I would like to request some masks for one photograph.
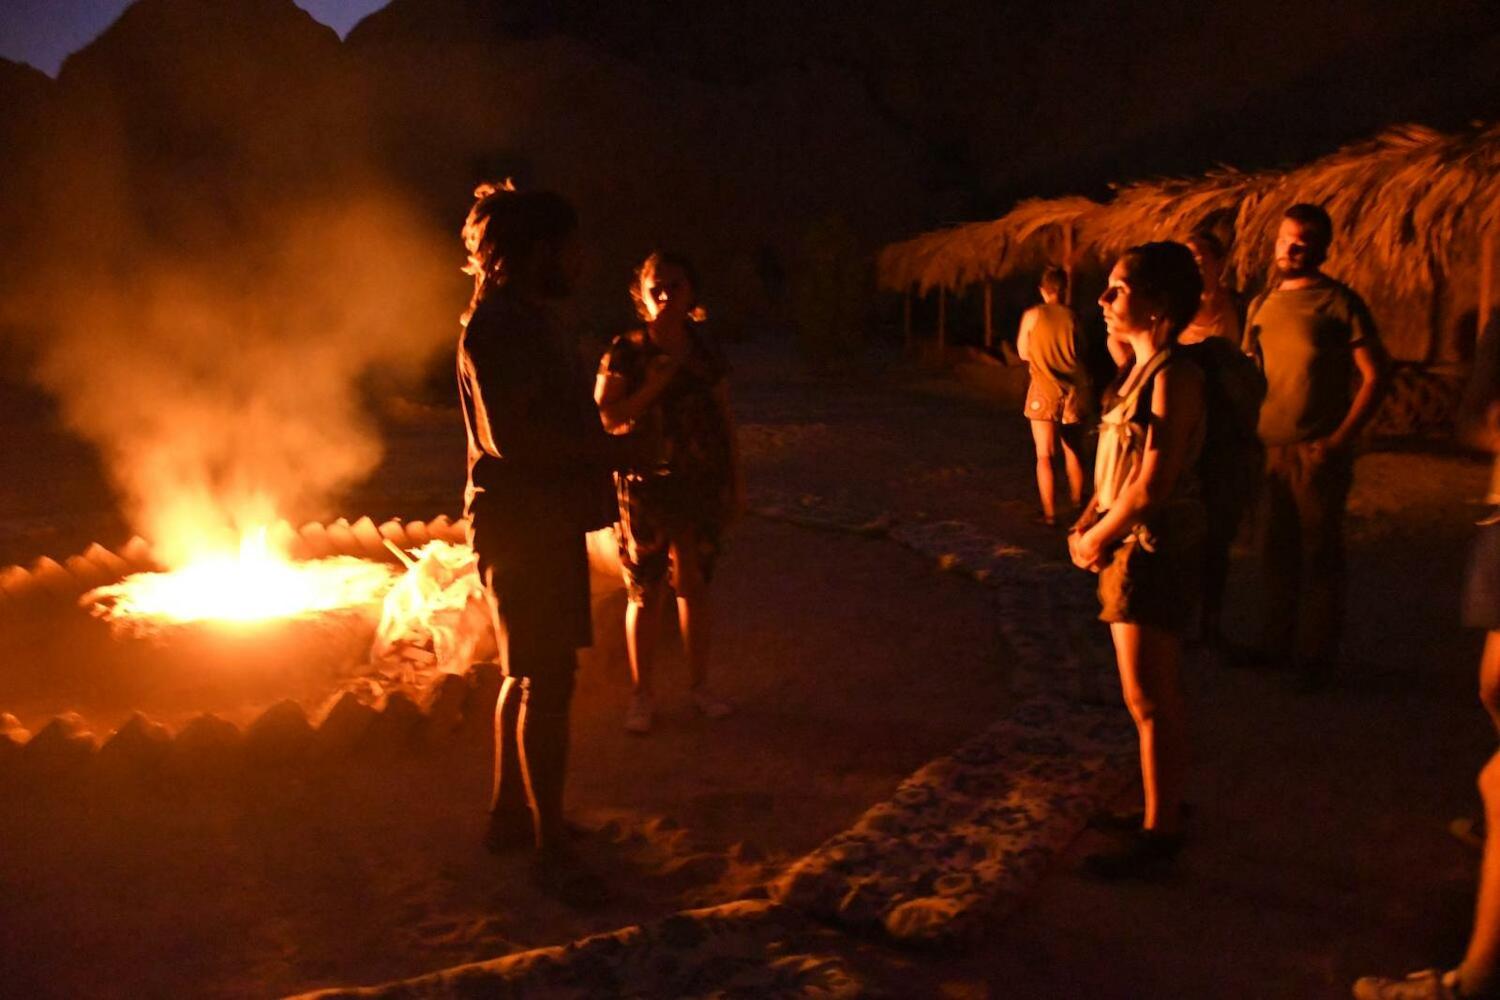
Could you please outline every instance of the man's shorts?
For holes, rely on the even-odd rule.
[[[1486,521],[1481,523],[1470,555],[1462,602],[1463,625],[1494,632],[1500,629],[1500,507],[1497,507]]]

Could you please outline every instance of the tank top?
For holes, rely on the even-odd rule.
[[[1127,380],[1129,391],[1117,397],[1101,418],[1095,470],[1095,493],[1100,512],[1109,510],[1139,471],[1143,462],[1148,433],[1151,407],[1151,388],[1163,368],[1174,359],[1173,347],[1165,347],[1152,356],[1138,372],[1133,372]],[[1190,449],[1170,496],[1162,507],[1167,508],[1181,501],[1196,501],[1198,488],[1195,470],[1203,444],[1204,428],[1201,420],[1191,439]]]
[[[1079,356],[1075,317],[1071,309],[1061,304],[1044,303],[1030,309],[1034,319],[1028,337],[1028,365],[1030,377],[1025,414],[1028,418],[1073,423],[1082,420],[1089,410],[1089,379]]]

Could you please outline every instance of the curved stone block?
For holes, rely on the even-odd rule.
[[[96,567],[99,572],[104,574],[105,578],[102,583],[114,582],[122,579],[130,574],[131,568],[127,562],[115,553],[96,542],[91,544],[81,556]]]
[[[168,728],[136,712],[109,737],[99,751],[100,764],[135,769],[145,768],[157,765],[163,760],[171,749],[172,737]]]
[[[408,538],[401,522],[395,519],[391,519],[378,526],[378,531],[383,540],[388,541],[399,548],[406,549],[413,547],[412,543]]]
[[[237,763],[243,747],[244,735],[236,725],[216,715],[204,714],[190,721],[177,735],[168,754],[167,764],[182,770],[217,769]]]
[[[55,717],[39,730],[24,746],[23,753],[27,765],[47,770],[76,768],[87,764],[95,753],[97,744],[93,733],[89,731],[82,717],[75,713],[69,712]]]
[[[454,522],[446,514],[441,514],[427,523],[427,528],[433,539],[446,541],[452,544],[462,544],[468,541],[468,523],[464,518]]]
[[[282,762],[296,759],[306,754],[313,744],[314,731],[302,706],[293,700],[284,700],[268,709],[251,723],[245,732],[245,748],[247,755],[261,761]]]
[[[76,583],[80,592],[89,590],[113,582],[118,579],[81,554],[64,559],[63,567]]]
[[[29,596],[34,581],[30,572],[22,566],[12,565],[0,569],[0,591],[13,600],[22,600]]]
[[[428,544],[433,538],[426,522],[419,520],[407,522],[405,526],[405,532],[413,548]]]
[[[286,553],[292,559],[301,560],[308,559],[310,555],[308,547],[296,530],[286,520],[279,520],[269,529],[268,540],[274,550]]]
[[[299,533],[307,551],[307,557],[311,559],[325,558],[335,554],[333,541],[328,537],[326,529],[321,523],[310,522],[299,528]]]
[[[347,519],[340,518],[324,527],[330,544],[335,554],[342,555],[360,555],[362,551],[361,545],[353,533]]]
[[[50,596],[69,601],[75,599],[84,589],[81,583],[66,569],[54,559],[44,556],[35,561],[31,571],[37,586]]]
[[[370,517],[364,516],[354,522],[350,527],[351,533],[358,543],[359,551],[355,553],[376,560],[389,560],[393,557],[384,544],[384,540]]]
[[[6,768],[19,760],[22,749],[31,737],[30,732],[23,727],[15,716],[8,713],[0,713],[0,769]]]
[[[160,571],[163,567],[156,558],[150,545],[141,536],[134,536],[117,551],[119,555],[133,570],[151,572]]]
[[[345,691],[334,699],[323,713],[316,727],[317,751],[330,754],[350,751],[364,739],[378,715],[375,708],[365,703],[353,691]]]

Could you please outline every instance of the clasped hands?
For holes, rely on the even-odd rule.
[[[1097,540],[1092,538],[1090,532],[1082,531],[1075,527],[1067,536],[1067,540],[1070,557],[1075,566],[1097,574],[1102,569],[1103,551]]]

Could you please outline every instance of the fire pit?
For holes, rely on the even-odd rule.
[[[208,711],[242,723],[269,703],[290,698],[316,705],[338,689],[341,682],[379,668],[383,659],[410,673],[452,664],[475,649],[441,627],[442,600],[468,599],[461,582],[467,567],[463,525],[441,517],[429,522],[373,524],[368,518],[293,529],[284,523],[247,537],[238,554],[202,560],[170,573],[157,564],[148,545],[137,538],[115,553],[97,545],[61,563],[45,558],[31,567],[0,570],[0,619],[12,653],[10,668],[0,670],[0,707],[32,725],[60,711],[76,711],[97,725],[114,724],[134,710],[174,723]],[[412,592],[408,578],[434,580],[433,561],[451,568],[446,587]],[[386,598],[395,597],[397,616],[381,628]]]

